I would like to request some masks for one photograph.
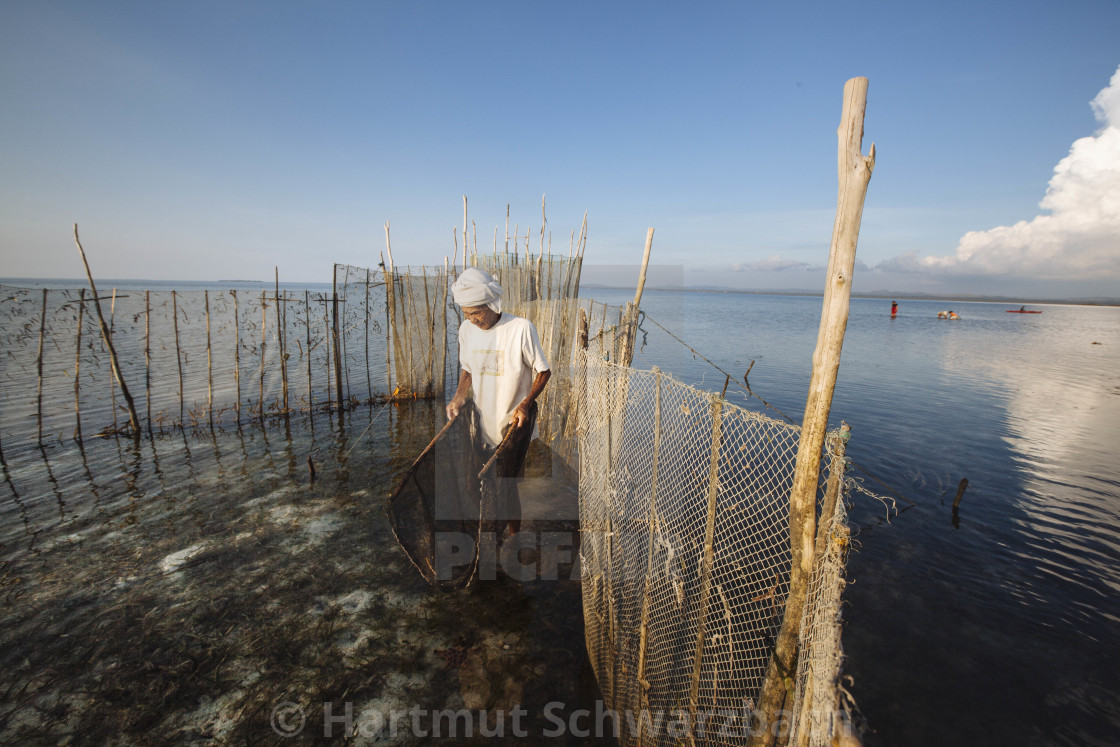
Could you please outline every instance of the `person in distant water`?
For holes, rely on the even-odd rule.
[[[1019,310],[1021,312],[1025,312],[1025,306],[1021,306]]]
[[[937,313],[937,317],[940,319],[945,319],[949,318],[950,312],[946,310],[942,310]]]
[[[960,318],[959,315],[954,312],[955,311],[950,310],[948,313],[948,318],[951,320],[955,320]]]
[[[898,305],[897,301],[892,301],[891,308],[891,317],[893,318],[897,316],[898,310]]]
[[[459,358],[462,371],[456,391],[446,410],[448,419],[455,418],[469,397],[474,400],[480,415],[482,440],[487,448],[494,449],[501,443],[506,426],[529,427],[536,438],[536,400],[544,390],[551,372],[535,326],[528,320],[501,311],[502,288],[488,273],[476,267],[464,270],[452,287],[454,300],[462,309],[465,319],[459,330]],[[520,531],[521,508],[516,489],[505,490],[507,506],[503,507],[511,535]],[[515,478],[523,475],[525,454],[521,454],[510,474],[498,475],[503,478]]]

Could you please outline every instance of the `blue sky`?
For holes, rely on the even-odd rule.
[[[588,211],[588,264],[639,262],[648,225],[656,228],[653,262],[683,266],[686,285],[821,289],[836,199],[836,135],[844,80],[858,74],[870,78],[864,149],[875,141],[878,157],[864,212],[856,290],[1120,297],[1120,161],[1112,146],[1119,133],[1120,2],[887,3],[582,3],[7,2],[0,6],[0,276],[73,277],[82,274],[70,230],[77,221],[97,276],[160,279],[267,279],[278,264],[282,280],[328,281],[332,261],[369,265],[385,245],[383,223],[390,221],[397,264],[441,263],[453,250],[452,228],[461,227],[464,193],[483,249],[504,229],[507,202],[521,235],[532,225],[531,248],[538,248],[544,194],[554,249],[564,251]]]

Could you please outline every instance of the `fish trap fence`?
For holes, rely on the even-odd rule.
[[[760,727],[755,710],[784,613],[790,574],[789,502],[800,429],[738,407],[656,371],[640,371],[603,362],[596,355],[582,354],[573,372],[578,422],[582,577],[587,650],[607,706],[622,715],[622,743],[628,745],[700,744],[741,745]],[[802,624],[801,652],[784,708],[794,744],[826,745],[844,716],[837,697],[840,659],[839,603],[847,544],[844,500],[835,500],[842,473],[842,459],[831,458],[818,492],[823,510],[818,556]]]
[[[402,397],[427,397],[442,395],[445,388],[448,357],[448,272],[442,267],[408,267],[402,272],[335,264],[334,279],[339,299],[339,332],[343,398],[373,399],[383,395]]]

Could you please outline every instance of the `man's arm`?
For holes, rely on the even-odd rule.
[[[466,401],[471,390],[472,377],[468,371],[462,370],[457,388],[453,397],[446,407],[447,416],[449,420],[454,419]]]
[[[543,391],[551,375],[551,370],[545,370],[537,373],[528,396],[518,405],[511,419],[511,423],[519,428],[529,420],[529,407]]]

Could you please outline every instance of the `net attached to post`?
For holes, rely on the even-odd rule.
[[[790,569],[789,506],[800,429],[737,407],[711,394],[689,387],[658,371],[636,371],[587,354],[578,361],[573,376],[579,422],[581,561],[587,649],[607,706],[620,714],[623,745],[673,745],[686,735],[694,745],[743,745],[760,725],[754,711],[783,615]],[[785,722],[765,728],[797,729],[803,744],[829,744],[838,709],[839,601],[846,544],[843,500],[821,523],[828,549],[818,559],[803,623],[802,652],[797,671],[787,674],[796,691],[787,701]]]

